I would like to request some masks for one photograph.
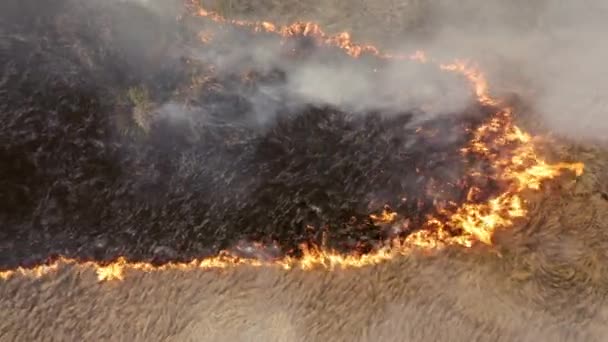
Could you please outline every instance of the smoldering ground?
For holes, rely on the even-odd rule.
[[[435,208],[436,200],[460,202],[467,193],[456,185],[466,166],[458,152],[468,140],[466,127],[472,127],[489,112],[471,103],[471,89],[463,77],[433,70],[430,66],[406,67],[398,73],[393,62],[372,58],[354,60],[334,49],[315,47],[304,39],[281,45],[278,35],[254,35],[246,29],[223,29],[211,21],[215,34],[212,43],[202,44],[198,39],[200,17],[182,21],[153,7],[149,10],[138,2],[83,2],[59,1],[48,13],[33,5],[5,4],[4,48],[3,158],[8,166],[2,170],[6,206],[2,213],[7,229],[3,232],[1,262],[4,267],[34,264],[59,255],[103,261],[121,256],[163,262],[212,255],[248,240],[280,244],[283,253],[297,251],[300,243],[327,241],[337,249],[369,251],[390,236],[391,231],[372,223],[368,215],[388,204],[412,219],[413,228]],[[430,93],[404,83],[429,79]],[[427,195],[434,181],[445,185],[444,193]],[[417,109],[425,104],[438,105],[442,113]],[[345,82],[361,68],[363,75],[352,84]],[[431,101],[437,87],[445,101]],[[419,125],[435,134],[415,134]],[[289,56],[294,50],[307,56]],[[365,71],[374,65],[380,72]]]
[[[38,280],[15,278],[2,283],[1,337],[7,340],[103,340],[309,340],[601,340],[605,339],[606,311],[606,154],[598,149],[554,147],[560,157],[585,161],[587,171],[576,183],[566,179],[552,183],[541,194],[529,196],[529,219],[498,235],[494,247],[444,251],[433,255],[417,254],[374,267],[357,270],[308,272],[242,268],[216,272],[128,274],[124,282],[98,284],[94,274],[67,269]],[[233,94],[244,94],[239,86],[212,93],[214,106],[196,105],[209,111],[203,121],[214,128],[202,133],[207,149],[190,149],[173,165],[165,158],[192,138],[184,134],[192,123],[162,126],[168,129],[140,142],[141,129],[127,138],[126,148],[117,137],[120,126],[131,132],[141,124],[122,126],[123,117],[113,117],[117,108],[139,115],[130,101],[138,101],[140,109],[157,105],[166,111],[190,117],[188,111],[174,111],[169,93],[178,88],[190,69],[179,66],[179,42],[172,34],[173,19],[153,20],[132,2],[128,10],[107,5],[111,15],[99,16],[98,8],[61,6],[60,2],[43,6],[36,2],[2,2],[13,20],[2,17],[2,107],[2,159],[11,162],[2,172],[3,203],[19,204],[3,210],[3,255],[8,264],[20,263],[27,257],[36,262],[53,253],[71,253],[102,259],[119,254],[154,255],[170,259],[186,249],[199,256],[215,252],[204,243],[211,233],[198,229],[197,210],[210,213],[219,222],[225,213],[214,209],[227,198],[256,194],[257,184],[249,184],[245,165],[226,156],[258,135],[240,126],[217,122],[217,116],[248,102]],[[359,161],[366,161],[364,172],[385,161],[378,152],[392,154],[382,139],[349,144]],[[376,178],[372,188],[361,187],[349,194],[367,204],[378,184],[396,184],[404,174],[388,179]],[[323,125],[291,126],[296,132],[306,137],[306,127],[320,129],[342,125],[341,115],[321,116]],[[204,183],[228,169],[235,170],[237,183]],[[389,122],[373,126],[372,133],[396,135],[404,133]],[[97,41],[105,20],[117,21],[103,45]],[[337,183],[322,182],[313,188],[344,189]],[[99,18],[84,31],[79,18]],[[81,182],[100,168],[109,175]],[[216,229],[211,241],[221,240],[227,230]],[[349,173],[354,180],[367,179],[368,173]],[[317,168],[324,169],[334,160],[320,159]],[[375,194],[380,203],[395,193]],[[124,23],[142,21],[139,31]],[[128,94],[124,108],[117,104],[121,95]],[[180,170],[173,179],[165,177],[174,167]],[[363,124],[353,137],[370,131]],[[264,217],[248,210],[251,221]],[[346,201],[338,196],[330,199],[340,205]],[[278,152],[284,144],[274,141],[272,145]],[[33,20],[22,20],[25,9]],[[339,159],[352,160],[351,155],[337,155]],[[167,198],[179,198],[174,203],[163,202]]]

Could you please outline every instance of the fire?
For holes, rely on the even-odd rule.
[[[384,246],[369,254],[344,254],[318,247],[301,246],[302,254],[301,258],[285,257],[266,261],[235,256],[229,252],[223,252],[214,257],[194,260],[186,263],[170,263],[159,266],[144,262],[132,262],[122,257],[109,264],[102,264],[91,261],[81,261],[62,257],[50,263],[34,267],[0,271],[0,279],[7,279],[15,276],[34,277],[38,278],[54,272],[66,265],[81,269],[93,269],[100,281],[121,280],[131,271],[147,272],[173,270],[181,271],[223,269],[238,266],[265,267],[277,267],[287,270],[298,268],[304,270],[319,268],[333,269],[340,268],[355,268],[378,264],[409,253],[415,249],[434,250],[453,245],[471,247],[475,242],[491,245],[493,234],[499,229],[505,229],[527,215],[526,202],[521,193],[527,190],[535,191],[540,189],[543,182],[557,177],[565,170],[580,176],[584,170],[583,163],[563,163],[551,164],[539,157],[534,138],[513,123],[513,109],[490,95],[488,83],[482,72],[469,62],[458,60],[452,63],[440,63],[426,56],[425,52],[417,51],[411,55],[394,55],[382,52],[374,46],[355,44],[347,32],[333,36],[327,35],[317,24],[300,22],[287,26],[278,26],[269,22],[250,22],[226,19],[191,2],[189,8],[195,15],[209,19],[221,24],[245,27],[255,32],[275,33],[285,38],[300,36],[313,37],[318,43],[341,48],[348,56],[356,57],[369,53],[377,57],[436,64],[443,71],[459,73],[468,80],[480,104],[498,108],[493,117],[476,129],[468,146],[462,150],[463,155],[473,155],[477,158],[490,161],[498,182],[503,185],[500,194],[482,203],[474,201],[479,188],[471,187],[467,201],[458,207],[444,210],[442,218],[429,217],[422,227],[405,238],[388,241]],[[373,223],[396,224],[407,221],[387,207],[381,213],[369,215]],[[489,177],[479,170],[472,170],[468,176],[473,180]],[[210,34],[201,32],[201,40],[206,41],[212,39]],[[455,229],[461,233],[454,234]]]
[[[486,105],[494,105],[498,104],[498,101],[490,96],[489,92],[489,88],[486,80],[482,73],[473,66],[471,66],[465,61],[458,60],[449,64],[440,64],[439,67],[443,70],[455,72],[459,73],[465,76],[473,85],[474,90],[479,102]]]
[[[388,208],[384,208],[384,209],[381,214],[377,215],[373,214],[370,215],[370,218],[376,223],[390,223],[394,222],[397,217],[397,213],[393,212]]]

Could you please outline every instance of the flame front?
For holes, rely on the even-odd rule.
[[[266,261],[238,257],[227,252],[211,258],[197,259],[187,263],[170,263],[159,266],[144,262],[131,262],[122,257],[107,265],[91,261],[85,262],[62,257],[51,263],[30,268],[20,268],[0,272],[0,278],[7,279],[15,276],[40,277],[58,270],[61,265],[71,265],[78,268],[95,270],[100,281],[123,280],[126,272],[135,271],[145,272],[175,270],[221,269],[243,265],[255,267],[266,266],[280,267],[287,270],[297,268],[308,270],[320,267],[330,269],[368,266],[387,261],[416,249],[434,250],[453,245],[470,247],[476,242],[491,244],[495,230],[512,226],[516,219],[525,217],[527,212],[522,193],[527,190],[540,190],[542,182],[555,178],[565,170],[572,171],[579,177],[583,172],[585,166],[580,163],[565,163],[549,164],[538,155],[533,138],[513,123],[513,109],[491,96],[486,78],[477,68],[464,61],[456,61],[452,63],[440,63],[429,58],[420,50],[411,55],[393,55],[381,52],[377,47],[353,43],[348,32],[329,37],[316,23],[301,23],[280,27],[268,22],[249,22],[227,19],[207,10],[192,2],[189,7],[196,15],[210,19],[219,23],[246,27],[256,32],[275,33],[283,37],[305,36],[314,38],[318,43],[338,47],[350,56],[357,57],[363,54],[370,54],[377,57],[436,64],[442,71],[459,73],[469,81],[480,104],[499,108],[489,121],[479,126],[474,132],[472,139],[462,153],[491,161],[491,166],[498,177],[497,181],[504,185],[500,194],[482,203],[474,202],[475,193],[480,189],[471,187],[467,201],[460,206],[444,213],[447,220],[429,216],[423,227],[405,238],[387,241],[385,246],[369,254],[344,254],[316,247],[301,246],[303,254],[301,258],[285,257],[276,260]],[[369,215],[372,222],[384,224],[398,224],[407,220],[386,208],[382,213]],[[470,179],[481,179],[488,176],[479,171],[470,171]],[[201,35],[201,40],[209,41],[212,37],[206,33]],[[458,228],[462,233],[453,235],[454,228]]]

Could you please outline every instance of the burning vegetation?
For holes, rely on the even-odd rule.
[[[267,22],[247,22],[226,19],[191,3],[181,21],[236,27],[249,38],[262,33],[266,38],[299,43],[289,44],[284,58],[306,59],[310,50],[321,49],[351,64],[362,58],[381,69],[385,60],[415,63],[466,79],[476,100],[465,113],[442,116],[419,122],[412,111],[383,117],[382,113],[350,113],[338,107],[310,105],[291,114],[287,107],[269,127],[254,127],[248,114],[252,106],[242,94],[246,90],[283,82],[285,75],[281,68],[226,76],[214,74],[214,67],[189,59],[173,59],[153,75],[131,79],[116,72],[111,82],[97,74],[112,67],[104,62],[112,52],[86,56],[92,67],[85,69],[79,61],[75,72],[92,74],[84,84],[50,77],[39,81],[39,97],[32,98],[32,79],[22,81],[17,76],[35,60],[15,64],[9,81],[24,84],[25,90],[16,89],[3,95],[3,130],[13,130],[1,156],[12,163],[1,178],[12,182],[6,196],[21,209],[2,212],[4,223],[11,226],[2,239],[15,242],[13,260],[4,254],[0,278],[7,279],[16,275],[40,277],[66,264],[95,269],[100,280],[122,279],[129,270],[143,271],[213,269],[242,265],[308,269],[360,267],[376,264],[416,250],[433,250],[451,246],[472,247],[476,242],[491,245],[493,234],[526,217],[526,193],[540,190],[543,184],[568,170],[578,177],[583,171],[582,163],[549,163],[539,154],[536,139],[515,124],[515,110],[508,102],[492,96],[483,73],[468,61],[438,62],[420,50],[408,55],[388,54],[373,46],[355,44],[346,32],[332,37],[314,23],[297,23],[283,27]],[[52,46],[36,46],[38,56],[27,43],[15,41],[17,52],[37,59],[54,51]],[[127,100],[107,100],[108,95],[95,88],[102,82],[118,83]],[[201,29],[188,38],[211,50],[216,42],[212,30]],[[38,78],[49,73],[42,65],[28,77]],[[24,263],[22,258],[35,250],[44,255]],[[135,134],[116,134],[116,125],[126,127]],[[187,119],[175,120],[173,112],[188,113]],[[48,92],[60,94],[59,104]],[[32,240],[33,235],[42,233],[46,238]],[[53,123],[39,128],[42,119]],[[26,108],[14,116],[15,108]],[[145,88],[133,87],[139,81]],[[132,117],[119,116],[131,111]]]

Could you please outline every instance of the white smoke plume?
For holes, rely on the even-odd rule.
[[[352,60],[348,56],[330,57],[328,51],[321,49],[313,51],[311,55],[301,59],[291,59],[284,56],[285,47],[278,36],[264,39],[243,40],[238,33],[230,31],[215,35],[213,39],[237,43],[232,45],[228,43],[226,48],[220,53],[204,46],[193,50],[191,56],[217,66],[217,72],[222,73],[244,72],[250,69],[259,70],[263,72],[278,68],[285,73],[285,83],[280,83],[275,86],[266,86],[261,89],[265,96],[283,98],[287,105],[295,106],[304,104],[336,107],[344,110],[357,112],[378,111],[390,114],[417,111],[428,117],[442,114],[462,112],[474,100],[471,86],[462,75],[443,72],[435,65],[424,65],[415,61],[393,60],[382,61],[382,66],[359,60]],[[272,109],[266,108],[267,113],[258,113],[262,116],[272,115]]]
[[[413,61],[402,61],[355,60],[341,53],[319,49],[313,51],[305,58],[285,58],[285,42],[278,36],[257,37],[224,25],[218,28],[209,22],[205,29],[212,32],[213,42],[222,42],[220,49],[214,44],[184,47],[176,53],[214,65],[218,75],[244,73],[250,70],[265,72],[277,69],[284,73],[284,81],[276,84],[261,86],[257,93],[246,95],[253,105],[257,120],[263,122],[272,120],[280,109],[289,108],[296,109],[306,105],[329,106],[352,112],[378,112],[388,115],[401,114],[406,112],[419,114],[419,119],[432,118],[440,114],[461,113],[474,102],[474,94],[471,85],[461,74],[441,72],[435,65],[426,65]],[[140,5],[160,15],[169,18],[176,17],[183,5],[181,1],[168,2],[157,0],[112,0],[130,5]],[[126,25],[138,25],[134,22]]]
[[[546,125],[557,134],[585,142],[608,140],[608,104],[605,93],[608,88],[608,46],[602,42],[608,29],[608,2],[601,0],[568,1],[562,0],[514,1],[494,0],[465,0],[461,1],[439,0],[379,0],[372,3],[362,0],[336,1],[322,1],[310,0],[297,3],[302,19],[321,21],[336,30],[354,28],[355,37],[373,37],[370,42],[395,48],[403,51],[426,50],[430,56],[444,59],[463,58],[476,62],[487,75],[492,90],[500,96],[508,92],[521,96],[540,116]],[[291,17],[283,5],[273,5],[273,1],[262,0],[255,5],[265,10],[248,16],[258,19],[272,20],[272,9],[276,9],[283,16]],[[410,91],[420,84],[420,77],[414,77],[402,87]],[[207,0],[203,2],[212,8],[218,8],[219,0]],[[234,9],[248,1],[230,1]],[[349,75],[350,79],[361,81],[357,75]],[[405,97],[417,96],[405,91]],[[438,101],[445,100],[439,92]],[[423,77],[422,84],[430,82]],[[396,86],[388,81],[387,87]],[[458,110],[458,101],[453,110]],[[246,12],[239,15],[247,17]]]
[[[429,50],[429,54],[448,55],[455,54],[478,62],[489,78],[491,88],[499,95],[505,92],[512,92],[519,95],[534,108],[548,127],[557,134],[581,141],[608,140],[608,100],[606,92],[608,88],[608,45],[603,43],[605,34],[608,30],[608,2],[601,0],[570,1],[548,0],[531,2],[513,1],[487,1],[469,0],[456,2],[442,1],[431,1],[433,10],[427,24],[434,28],[434,33],[420,47]]]
[[[608,103],[604,97],[608,85],[608,47],[602,42],[608,29],[608,2],[601,0],[568,1],[558,0],[523,1],[479,0],[450,1],[446,0],[382,0],[372,5],[364,1],[349,1],[346,8],[342,1],[322,2],[311,0],[298,3],[298,8],[319,7],[317,21],[326,23],[325,13],[338,23],[336,13],[347,19],[363,12],[369,18],[367,26],[358,25],[355,38],[386,24],[381,19],[390,12],[392,24],[413,23],[419,26],[411,32],[401,32],[397,39],[390,39],[391,48],[401,51],[426,50],[428,55],[444,61],[461,58],[476,62],[489,78],[491,90],[500,96],[510,92],[521,96],[556,134],[583,141],[608,140]],[[234,44],[222,54],[202,48],[193,55],[219,64],[218,70],[235,70],[248,64],[260,69],[282,66],[286,72],[287,83],[278,88],[264,89],[264,94],[286,95],[295,103],[330,105],[353,111],[379,110],[389,113],[423,110],[427,115],[460,112],[472,102],[472,95],[465,80],[456,76],[411,63],[395,62],[373,72],[374,66],[364,67],[358,64],[313,57],[297,63],[287,63],[280,53],[277,41],[237,39],[232,32],[224,33],[216,39],[234,40]],[[278,19],[272,9],[290,7],[276,5],[271,1],[261,1],[256,5],[245,7],[250,13],[233,13],[239,16],[273,21]],[[141,3],[159,13],[175,14],[175,9],[183,4],[179,1],[167,2],[156,0],[129,0]],[[271,117],[273,108],[267,104],[259,108],[259,115]],[[239,3],[247,4],[247,0],[233,0],[230,5],[236,8]],[[220,1],[204,1],[214,10]],[[332,26],[333,33],[342,30],[337,24]],[[380,37],[376,44],[385,44]],[[302,19],[315,19],[305,15]],[[256,12],[256,6],[264,9]]]

